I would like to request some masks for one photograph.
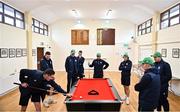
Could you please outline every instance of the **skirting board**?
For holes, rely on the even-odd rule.
[[[5,95],[6,95],[11,92],[19,88],[17,87],[19,86],[15,87],[5,92],[0,94],[0,98],[4,96]]]

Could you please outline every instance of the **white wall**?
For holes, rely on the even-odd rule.
[[[74,21],[66,20],[68,21],[58,21],[51,25],[52,31],[52,35],[53,45],[52,49],[53,55],[52,53],[52,58],[54,62],[54,66],[55,70],[60,71],[64,71],[64,65],[66,57],[70,54],[70,49],[75,49],[76,51],[81,50],[83,50],[83,54],[85,58],[95,58],[97,52],[101,52],[102,54],[102,58],[107,58],[108,63],[109,61],[110,66],[108,70],[114,71],[118,70],[118,65],[119,67],[120,60],[122,60],[121,55],[125,53],[125,48],[123,47],[123,43],[129,42],[132,36],[134,36],[135,30],[135,25],[129,22],[125,21],[110,21],[110,23],[105,23],[105,21],[91,20],[86,20],[82,21],[82,24],[78,24]],[[114,46],[104,45],[106,46],[97,46],[96,44],[97,32],[96,34],[97,28],[106,28],[115,28],[116,30],[115,35],[116,41],[116,45]],[[71,29],[89,29],[89,45],[71,45]]]
[[[172,58],[172,49],[175,48],[179,48],[180,50],[180,25],[174,25],[176,26],[169,27],[165,29],[160,30],[158,31],[157,40],[157,51],[161,52],[161,49],[167,49],[167,57],[163,57],[163,59],[169,63],[171,67],[172,71],[172,73],[173,77],[178,78],[180,79],[180,68],[179,70],[180,62],[180,58]],[[143,56],[144,57],[152,52],[152,44],[151,46],[152,35],[150,34],[145,34],[147,35],[140,36],[136,38],[138,45],[139,43],[139,48],[135,51],[138,52],[138,56],[134,56],[135,60],[141,60]],[[175,94],[180,95],[180,89],[179,84],[180,86],[180,81],[178,80],[176,80],[172,82],[172,89]]]
[[[139,45],[150,45],[152,42],[152,33],[147,33],[149,34],[142,35],[137,37],[136,40]]]
[[[152,56],[152,33],[147,33],[149,34],[142,35],[135,37],[134,41],[132,40],[130,44],[131,48],[132,46],[131,52],[133,52],[133,56],[132,60],[134,60],[134,64],[138,64],[138,61],[142,60],[144,57],[150,57],[151,54]]]
[[[36,33],[33,33],[32,36],[32,40],[33,44],[32,42],[32,48],[35,49],[36,49],[36,56],[33,56],[33,63],[32,61],[33,65],[33,68],[36,69],[37,69],[37,47],[43,47],[44,49],[44,53],[47,51],[51,51],[51,45],[52,47],[51,43],[51,39],[50,36],[47,36]]]
[[[179,48],[180,50],[180,37],[179,39],[180,31],[180,25],[175,25],[177,26],[174,26],[164,29],[158,31],[157,42],[157,51],[161,52],[161,49],[167,49],[167,57],[163,58],[165,60],[170,63],[172,70],[174,78],[175,77],[176,77],[180,78],[180,71],[178,67],[180,67],[177,65],[180,65],[180,58],[172,58],[172,49],[175,48]],[[139,45],[139,55],[138,60],[140,60],[144,57],[150,54],[151,53],[152,55],[152,47],[151,43],[152,37],[152,33],[148,34],[137,37],[137,42]]]
[[[139,60],[143,60],[145,57],[149,57],[153,54],[152,50],[152,46],[150,45],[146,46],[140,46],[139,49],[140,53],[139,51]]]
[[[27,66],[27,57],[21,57],[11,58],[7,57],[9,58],[0,58],[0,95],[6,91],[11,89],[15,87],[15,85],[13,85],[13,82],[17,82],[19,77],[18,76],[18,71],[22,68],[26,68]],[[26,31],[22,29],[17,28],[7,25],[4,24],[0,24],[0,48],[26,48]],[[14,75],[9,75],[12,74],[15,73]]]
[[[158,34],[158,51],[161,51],[162,47],[163,48],[167,49],[167,57],[163,59],[170,63],[172,71],[174,77],[176,77],[180,78],[180,68],[179,70],[180,62],[180,58],[172,58],[172,49],[175,48],[179,48],[180,50],[180,25],[175,25],[177,26],[173,26],[159,31]]]
[[[17,86],[12,84],[14,83],[12,82],[19,82],[19,73],[20,69],[25,68],[27,68],[27,56],[23,56],[25,57],[5,58],[0,58],[0,96],[6,92]],[[26,30],[3,24],[0,24],[0,48],[25,48],[27,47],[26,42]],[[47,36],[45,36],[35,33],[32,34],[32,38],[33,44],[32,42],[33,49],[37,49],[37,47],[44,47],[45,49],[45,51],[50,51],[49,47],[51,47],[51,38]],[[37,67],[37,55],[35,56],[33,56],[33,68],[36,69]],[[44,44],[42,45],[41,43],[43,42]],[[11,74],[16,73],[13,75]]]

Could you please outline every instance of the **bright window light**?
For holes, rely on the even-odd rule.
[[[23,15],[19,12],[16,11],[16,18],[23,20]]]
[[[179,23],[179,17],[180,16],[176,17],[170,20],[170,24],[171,26]]]
[[[16,19],[16,27],[23,28],[24,26],[24,22],[20,20]]]
[[[2,22],[2,14],[0,14],[0,22]]]
[[[6,5],[4,5],[4,13],[10,16],[14,17],[14,9]]]
[[[11,25],[14,25],[14,19],[9,17],[5,16],[4,20],[6,20],[4,22]]]
[[[3,12],[2,5],[2,3],[0,3],[0,12]]]
[[[179,5],[175,7],[170,10],[170,17],[172,17],[179,14]]]
[[[165,28],[168,27],[168,23],[169,23],[167,19],[165,22],[164,20],[161,24],[161,28]]]

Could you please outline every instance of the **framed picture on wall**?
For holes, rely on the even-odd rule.
[[[0,58],[7,58],[8,56],[8,49],[6,48],[0,48]]]
[[[14,48],[9,48],[9,58],[14,58],[16,55],[16,49]]]
[[[161,49],[161,53],[162,57],[167,57],[167,49]]]
[[[16,57],[21,57],[22,56],[22,52],[20,48],[17,48],[16,51]]]
[[[179,58],[179,57],[180,53],[179,55],[180,51],[179,53],[180,49],[178,48],[173,48],[172,51],[172,57],[175,58]]]
[[[22,56],[27,56],[27,49],[23,48],[25,49],[22,49]]]
[[[32,56],[36,56],[36,49],[32,49]]]

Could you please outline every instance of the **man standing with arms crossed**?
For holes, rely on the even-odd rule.
[[[157,111],[161,111],[161,106],[163,106],[164,111],[169,111],[169,103],[167,98],[168,96],[168,91],[169,81],[171,80],[172,76],[171,68],[169,64],[170,63],[165,62],[162,58],[162,56],[160,52],[155,52],[154,55],[152,55],[154,58],[155,62],[154,64],[157,69],[158,69],[158,73],[160,74],[161,87],[160,94],[159,103],[157,109]]]
[[[130,83],[130,79],[131,73],[132,63],[129,59],[129,56],[126,54],[124,54],[123,57],[124,61],[122,62],[121,63],[119,67],[119,69],[121,72],[121,83],[124,87],[124,91],[126,95],[124,99],[125,100],[127,105],[129,105],[130,101],[129,103],[130,88],[129,90]]]

